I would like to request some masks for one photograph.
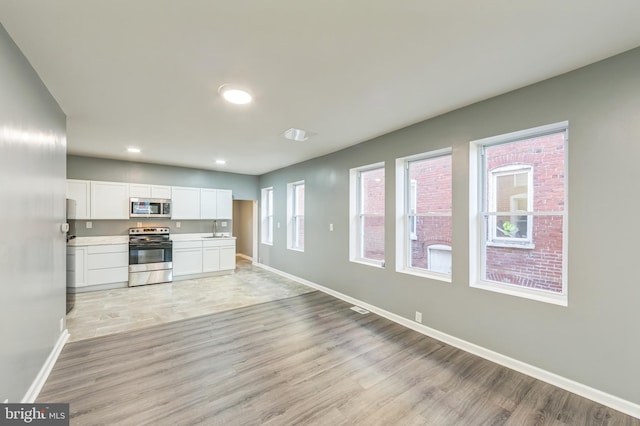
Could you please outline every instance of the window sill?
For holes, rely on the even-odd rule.
[[[376,267],[381,269],[385,269],[385,265],[384,261],[376,261],[364,259],[350,259],[350,262],[355,263],[361,264],[363,265]]]
[[[485,246],[492,247],[513,248],[520,249],[531,250],[535,249],[535,244],[528,242],[510,242],[504,241],[506,242],[498,241],[487,241]]]
[[[299,252],[304,252],[304,249],[299,248],[287,247],[288,250]]]
[[[451,274],[438,273],[436,272],[421,269],[413,268],[405,268],[403,269],[399,269],[395,272],[416,276],[418,277],[431,279],[451,283],[452,281]]]
[[[548,303],[566,307],[568,306],[568,299],[566,294],[562,294],[541,290],[533,290],[528,288],[507,284],[490,281],[479,280],[469,286],[471,287],[503,294],[524,298],[536,301]]]
[[[273,243],[265,242],[261,242],[262,245],[273,246]]]

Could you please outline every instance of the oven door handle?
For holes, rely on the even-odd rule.
[[[172,248],[172,243],[154,243],[134,244],[130,243],[129,246],[130,250],[132,249],[139,250],[150,249],[154,249],[158,248],[163,249],[165,248],[170,249]]]

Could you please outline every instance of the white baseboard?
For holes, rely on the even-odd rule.
[[[637,418],[640,418],[640,405],[577,382],[499,353],[420,324],[398,315],[310,281],[260,263],[254,263],[254,265],[313,288],[347,302],[364,308],[379,315],[413,330],[465,351],[501,365],[558,387]]]
[[[53,348],[38,374],[20,403],[32,403],[36,400],[55,364],[63,348],[70,336],[66,328],[60,335],[56,344]]]

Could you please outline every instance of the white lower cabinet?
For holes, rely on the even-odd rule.
[[[225,271],[235,270],[236,265],[235,256],[235,239],[205,239],[207,240],[174,241],[173,246],[173,275],[176,276]]]
[[[67,274],[68,278],[67,282],[68,286],[77,288],[111,284],[120,284],[128,282],[128,244],[111,244],[107,245],[99,245],[83,247],[67,247]]]
[[[176,276],[202,273],[202,241],[178,241],[173,243],[173,275]]]

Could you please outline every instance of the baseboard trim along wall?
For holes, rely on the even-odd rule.
[[[70,336],[66,328],[60,335],[56,343],[35,379],[29,388],[22,400],[21,403],[33,403],[37,398],[52,370],[63,348]]]
[[[364,308],[379,315],[413,330],[465,351],[501,365],[558,387],[637,418],[640,418],[640,405],[634,403],[553,373],[482,347],[431,328],[354,298],[318,284],[254,261],[254,265],[313,288],[347,302]]]

